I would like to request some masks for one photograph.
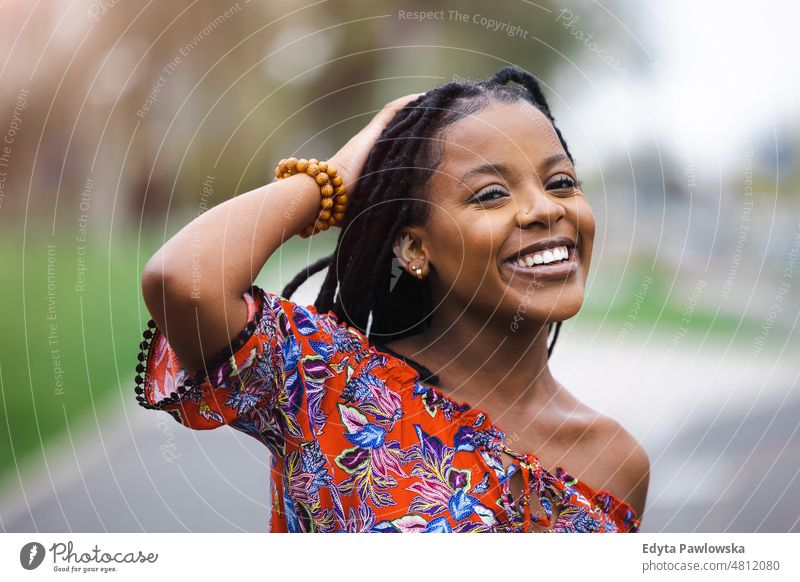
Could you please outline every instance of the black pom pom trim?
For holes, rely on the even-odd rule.
[[[142,363],[146,361],[152,339],[155,336],[153,330],[156,326],[154,320],[150,319],[147,324],[147,329],[143,333],[143,340],[139,345],[140,351],[137,356],[138,362],[136,369],[137,374],[135,378],[135,387],[136,399],[139,405],[147,409],[153,408],[147,401],[144,395],[144,378],[143,374],[147,367]]]

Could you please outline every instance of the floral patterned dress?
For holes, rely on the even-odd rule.
[[[248,324],[227,351],[210,360],[205,369],[191,374],[184,370],[163,334],[151,319],[140,347],[136,394],[141,407],[167,411],[176,421],[190,428],[204,430],[228,425],[257,439],[271,451],[271,532],[637,532],[640,522],[631,506],[605,490],[597,491],[558,467],[553,474],[545,469],[533,453],[520,454],[504,445],[505,435],[483,411],[449,399],[434,387],[421,383],[419,373],[404,360],[374,347],[358,330],[338,321],[333,311],[324,314],[253,286],[243,296],[248,308]],[[517,471],[523,475],[523,490],[515,500],[510,490],[510,477]],[[500,458],[503,451],[515,459],[507,469]]]

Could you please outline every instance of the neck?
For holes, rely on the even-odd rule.
[[[412,350],[406,354],[439,375],[442,389],[460,399],[475,403],[498,402],[499,410],[511,406],[540,410],[547,404],[552,404],[559,387],[548,368],[547,339],[548,326],[524,319],[512,329],[512,320],[505,316],[487,316],[482,312],[451,305],[444,301],[437,310],[428,329],[414,338]]]

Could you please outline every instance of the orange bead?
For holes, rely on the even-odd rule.
[[[281,177],[283,172],[282,172],[280,167],[276,167],[274,171],[274,174],[276,178],[280,178]]]
[[[321,205],[323,209],[328,209],[332,208],[334,204],[332,198],[323,198],[321,201]]]
[[[328,218],[328,223],[331,227],[332,226],[336,225],[337,222],[336,219],[332,216]]]
[[[312,158],[308,160],[309,165],[318,165],[319,163],[318,159]]]
[[[339,194],[341,195],[337,195],[334,199],[335,203],[343,205],[347,203],[349,198],[346,194]]]
[[[333,177],[332,184],[336,187],[338,187],[342,185],[343,183],[342,178],[339,176]]]
[[[319,167],[315,164],[313,164],[309,162],[308,166],[305,171],[309,175],[314,177],[320,173]]]
[[[284,166],[286,164],[287,160],[288,159],[281,159],[278,164],[280,166]]]
[[[296,170],[299,172],[305,172],[307,168],[308,165],[308,161],[304,159],[300,159],[296,164]]]
[[[341,213],[345,212],[347,206],[339,204],[335,204],[333,207],[334,212],[337,213]]]
[[[320,219],[325,220],[327,221],[330,216],[331,216],[331,212],[328,210],[323,210],[320,214]]]
[[[338,173],[336,169],[331,167],[328,167],[327,172],[330,177],[331,178],[335,178]]]
[[[321,224],[320,222],[320,230],[323,231],[328,230],[328,229],[330,225],[326,222],[322,222]]]
[[[296,169],[297,159],[293,157],[292,157],[287,160],[287,161],[286,165],[289,171],[293,171]]]
[[[327,172],[328,168],[328,166],[327,162],[323,161],[322,161],[317,164],[322,172]]]
[[[341,186],[336,187],[335,191],[335,195],[344,195],[346,191],[346,187],[343,185],[339,185]]]
[[[333,196],[334,190],[333,186],[330,184],[325,184],[321,189],[321,193],[323,197],[329,197]]]
[[[344,219],[344,213],[336,213],[336,211],[333,215],[336,221],[341,223]]]
[[[330,179],[328,175],[329,174],[324,173],[324,171],[320,171],[316,176],[316,181],[318,185],[322,186],[326,184],[327,184]]]

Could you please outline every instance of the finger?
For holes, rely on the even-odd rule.
[[[387,103],[386,107],[392,109],[400,109],[410,102],[416,99],[425,94],[423,91],[419,93],[414,93],[403,96],[392,101]]]
[[[373,122],[380,127],[384,127],[394,116],[399,111],[406,105],[412,101],[420,97],[424,92],[405,95],[385,104],[380,112],[373,118]]]

